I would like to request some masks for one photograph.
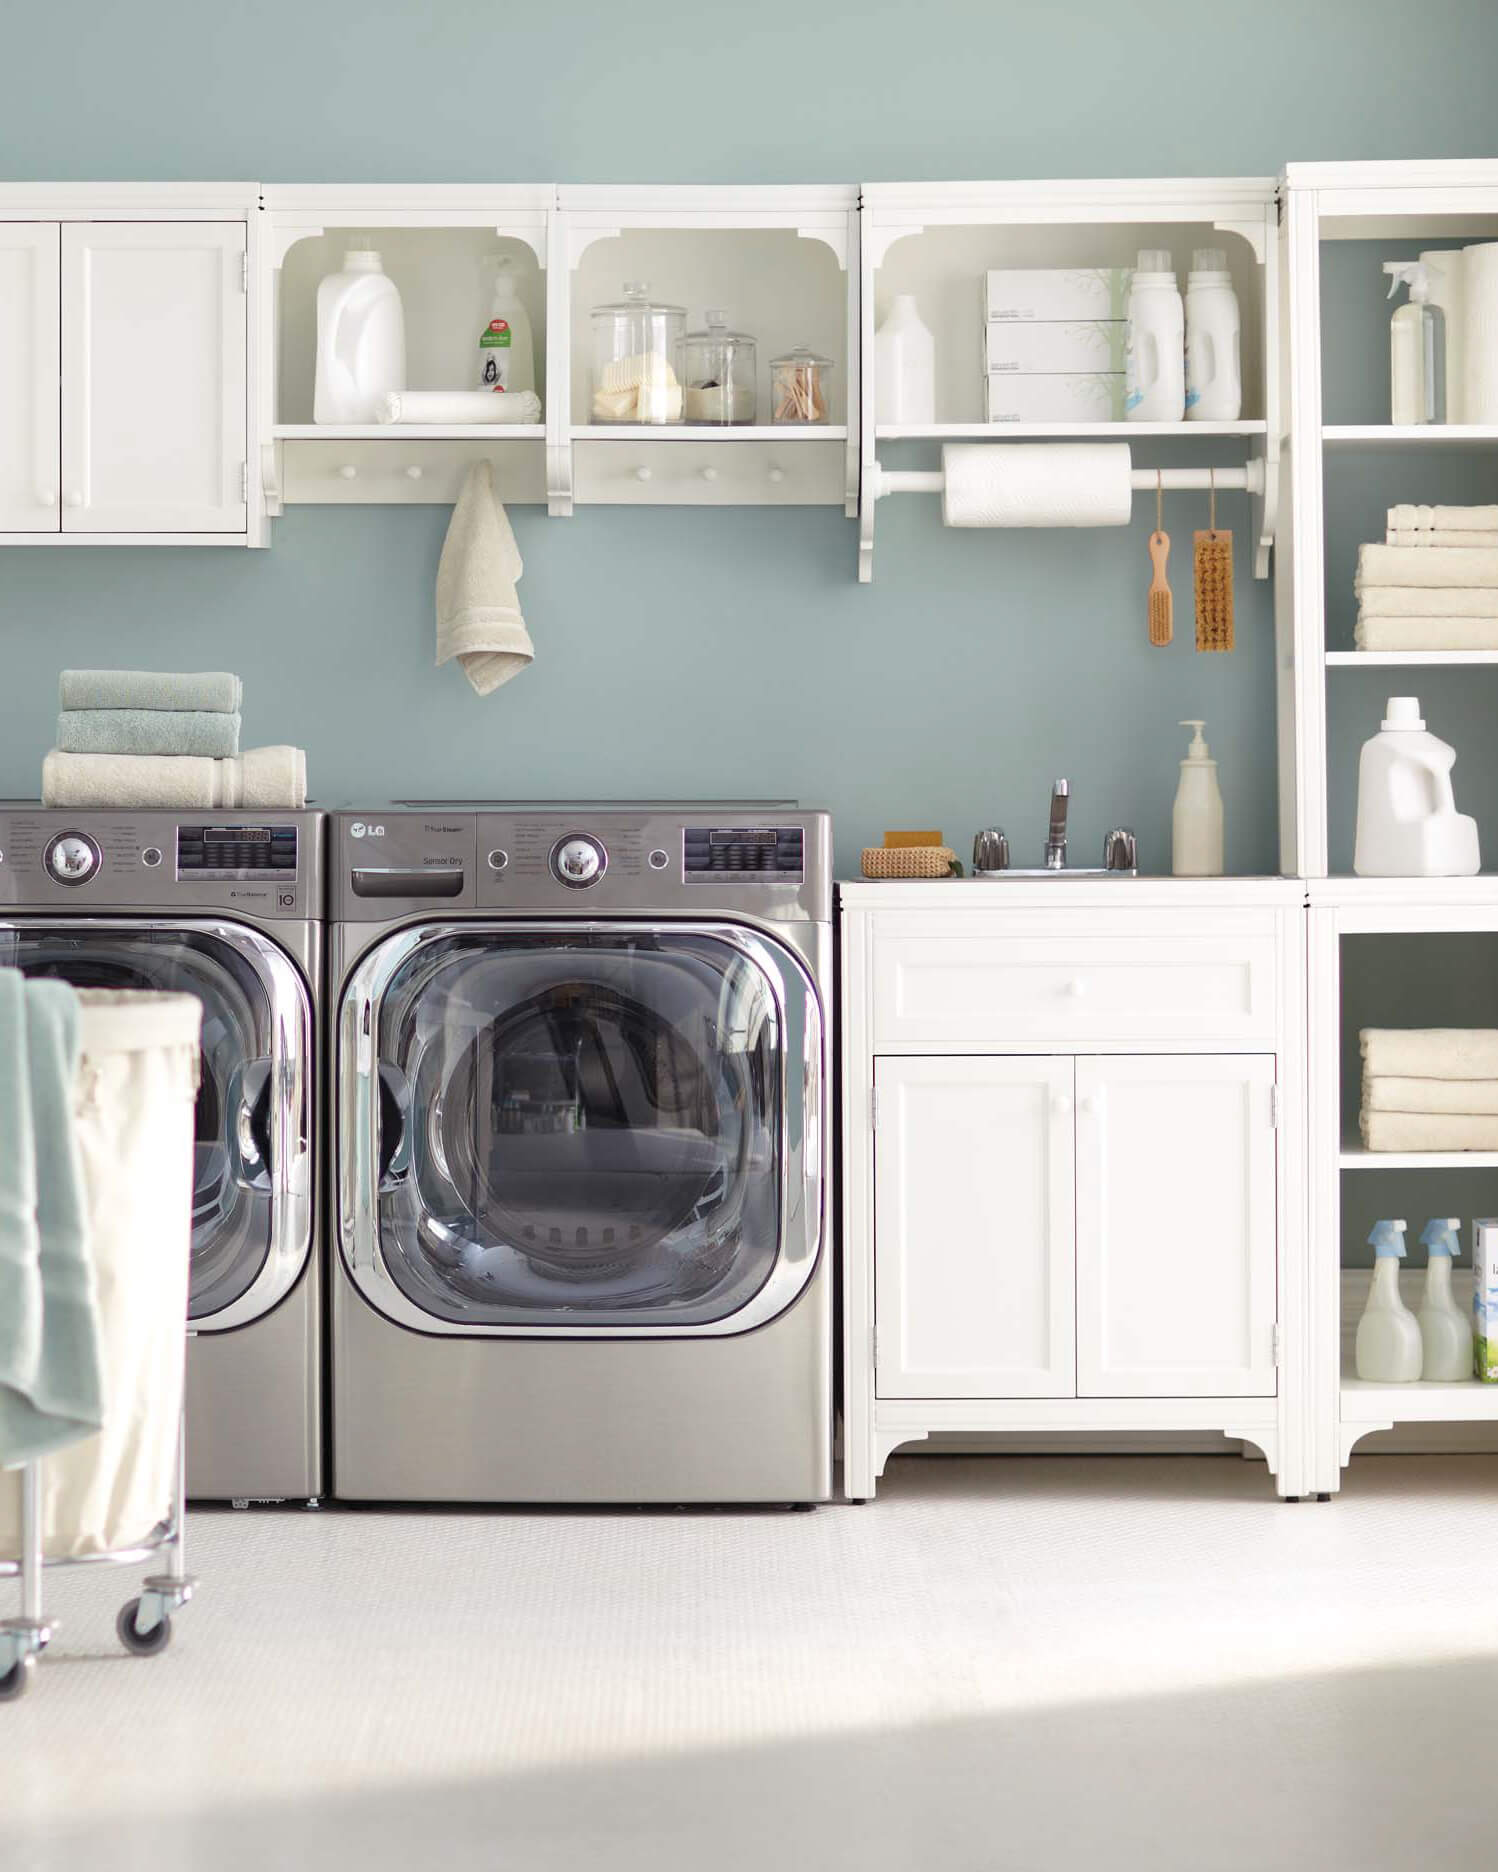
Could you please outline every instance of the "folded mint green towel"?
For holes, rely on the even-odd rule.
[[[226,672],[180,673],[143,671],[67,670],[60,675],[60,706],[64,711],[90,709],[152,709],[232,713],[241,710],[243,685],[237,676]]]
[[[0,1282],[0,1467],[15,1467],[95,1433],[103,1421],[103,1374],[96,1291],[89,1249],[86,1201],[74,1130],[74,1103],[79,1051],[79,1003],[74,989],[56,980],[24,981],[16,970],[0,970]]]
[[[64,710],[59,717],[57,747],[66,752],[89,753],[200,756],[222,759],[239,754],[241,714],[179,709],[96,708]]]

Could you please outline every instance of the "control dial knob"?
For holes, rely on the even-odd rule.
[[[65,832],[54,837],[46,847],[45,862],[48,871],[56,881],[69,885],[77,885],[87,882],[97,871],[100,861],[100,851],[96,843],[86,835],[78,832]]]
[[[563,884],[576,888],[586,887],[597,881],[607,867],[607,853],[601,842],[587,834],[573,833],[558,842],[551,853],[551,866],[554,874]]]

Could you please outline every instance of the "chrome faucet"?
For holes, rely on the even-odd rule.
[[[1049,826],[1044,859],[1045,870],[1062,871],[1066,866],[1069,781],[1060,777],[1053,784],[1050,806]]]

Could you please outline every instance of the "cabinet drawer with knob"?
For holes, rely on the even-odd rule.
[[[1015,1044],[1068,1046],[1115,1043],[1219,1045],[1273,1041],[1276,1030],[1277,941],[1271,912],[1262,919],[1241,918],[1232,933],[1184,930],[1170,913],[1131,912],[1116,925],[1079,931],[1075,917],[1051,928],[1022,916],[959,912],[946,919],[881,917],[872,943],[873,1035],[877,1047],[944,1045],[964,1050]]]

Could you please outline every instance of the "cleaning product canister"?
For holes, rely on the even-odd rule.
[[[1473,1323],[1453,1299],[1451,1274],[1454,1258],[1460,1251],[1458,1232],[1461,1224],[1457,1218],[1429,1219],[1420,1238],[1428,1253],[1425,1286],[1417,1318],[1422,1342],[1422,1380],[1453,1383],[1469,1379],[1473,1371]]]
[[[1203,736],[1204,720],[1187,720],[1178,724],[1195,730],[1185,758],[1180,762],[1180,777],[1172,814],[1172,872],[1178,876],[1221,876],[1224,866],[1224,808],[1217,775],[1217,765]]]
[[[1420,262],[1384,262],[1382,271],[1392,277],[1388,297],[1392,298],[1402,282],[1409,288],[1409,302],[1395,310],[1391,319],[1391,422],[1396,425],[1443,423],[1447,420],[1445,319],[1441,307],[1430,302],[1430,277],[1428,268]]]
[[[1424,1351],[1420,1325],[1400,1297],[1398,1279],[1399,1261],[1405,1256],[1404,1219],[1377,1221],[1368,1239],[1375,1251],[1374,1273],[1366,1305],[1357,1329],[1355,1355],[1356,1375],[1362,1380],[1385,1383],[1404,1383],[1420,1379]]]
[[[1141,250],[1130,284],[1126,318],[1125,353],[1125,415],[1128,420],[1143,422],[1176,422],[1183,419],[1185,403],[1184,310],[1169,250]]]
[[[877,422],[908,426],[929,425],[935,422],[935,339],[921,318],[914,295],[897,295],[875,334],[875,369]]]
[[[380,253],[371,249],[354,249],[344,253],[342,271],[323,277],[317,292],[317,344],[313,415],[316,423],[373,424],[379,420],[379,403],[385,393],[405,389],[406,366],[403,312],[398,288],[385,274]]]
[[[1474,1348],[1473,1374],[1483,1382],[1498,1383],[1498,1218],[1480,1218],[1473,1221],[1474,1300],[1473,1305]]]
[[[1463,876],[1476,874],[1481,869],[1477,821],[1456,811],[1451,776],[1456,750],[1426,731],[1417,697],[1389,697],[1379,733],[1364,744],[1360,757],[1354,871],[1358,876]]]
[[[489,310],[478,339],[478,384],[481,389],[498,392],[534,391],[535,383],[533,340],[529,316],[519,297],[515,273],[508,257],[497,257],[491,263],[493,270]]]
[[[1185,413],[1188,421],[1235,422],[1241,413],[1242,397],[1240,362],[1240,311],[1223,249],[1194,250],[1185,297]]]

